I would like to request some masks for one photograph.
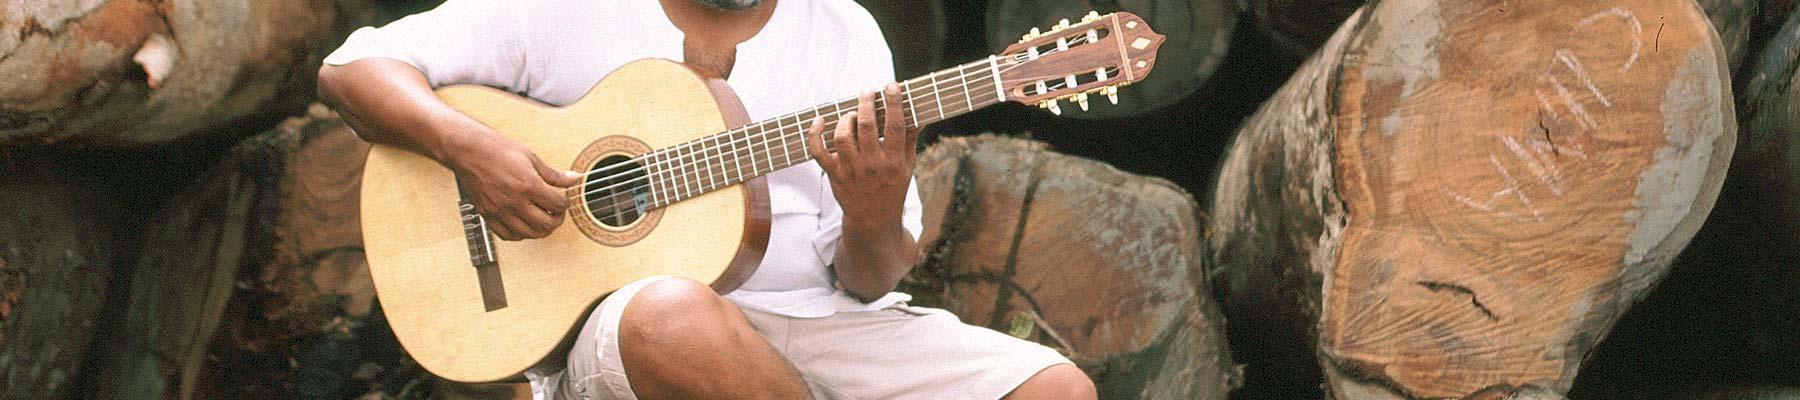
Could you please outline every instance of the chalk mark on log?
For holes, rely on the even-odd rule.
[[[1448,291],[1466,295],[1469,297],[1471,305],[1478,311],[1489,319],[1495,321],[1499,320],[1497,316],[1479,300],[1475,293],[1470,289],[1464,286],[1450,283],[1434,281],[1415,281],[1416,284],[1434,292],[1439,292]]]

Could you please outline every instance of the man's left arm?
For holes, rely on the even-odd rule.
[[[833,194],[843,211],[839,244],[832,264],[840,285],[853,296],[865,302],[876,300],[891,291],[916,263],[918,252],[914,233],[905,228],[906,208],[916,156],[915,151],[919,128],[905,126],[898,106],[887,106],[879,124],[873,107],[875,93],[865,93],[860,97],[858,109],[837,121],[831,141],[835,151],[825,151],[822,135],[826,128],[822,119],[815,120],[807,136],[809,150],[827,175]],[[898,86],[890,83],[882,92],[885,104],[894,105],[902,104]]]

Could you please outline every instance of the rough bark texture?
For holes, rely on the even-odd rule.
[[[1716,208],[1662,285],[1619,323],[1612,335],[1596,350],[1592,368],[1585,369],[1572,396],[1591,398],[1691,398],[1690,392],[1728,386],[1800,386],[1800,326],[1800,269],[1795,268],[1800,250],[1800,148],[1800,74],[1800,15],[1795,15],[1743,71],[1738,113],[1742,125],[1730,171]]]
[[[1213,286],[1227,306],[1234,347],[1250,366],[1246,392],[1267,397],[1307,396],[1312,371],[1322,370],[1328,396],[1347,399],[1460,397],[1495,388],[1534,386],[1564,394],[1586,356],[1622,313],[1655,285],[1713,207],[1733,148],[1736,128],[1723,49],[1700,8],[1688,2],[1610,0],[1600,2],[1387,0],[1371,4],[1347,23],[1245,127],[1227,156],[1211,208],[1210,266],[1224,276]]]
[[[1098,162],[1056,154],[1031,141],[990,136],[948,139],[929,148],[919,161],[917,177],[925,209],[924,260],[911,276],[906,287],[924,304],[946,308],[970,323],[1016,333],[1063,350],[1093,377],[1104,398],[1224,399],[1237,377],[1223,341],[1222,321],[1210,298],[1198,293],[1200,251],[1198,219],[1193,199],[1167,181],[1124,173]]]
[[[115,338],[119,344],[94,381],[109,383],[92,394],[101,398],[265,398],[289,396],[339,398],[363,394],[384,370],[392,370],[402,355],[378,318],[372,324],[373,291],[361,255],[356,196],[366,144],[322,107],[315,107],[311,117],[291,120],[280,127],[238,144],[199,181],[176,196],[159,212],[144,239],[144,251],[131,277],[128,306]]]
[[[0,143],[37,142],[105,146],[126,146],[156,144],[198,136],[252,132],[275,123],[285,116],[301,114],[313,96],[314,76],[320,59],[350,28],[370,23],[376,13],[366,0],[245,1],[202,0],[139,1],[135,0],[12,1],[0,5],[0,77]]]
[[[1717,32],[1728,56],[1728,61],[1732,71],[1738,71],[1751,45],[1749,40],[1753,35],[1753,29],[1758,26],[1757,22],[1760,18],[1759,0],[1695,0],[1704,9]]]
[[[1260,31],[1267,35],[1273,43],[1289,55],[1298,58],[1308,57],[1328,39],[1348,17],[1364,4],[1365,0],[1251,0],[1247,6]]]
[[[1065,115],[1081,118],[1127,117],[1148,114],[1187,98],[1210,77],[1225,57],[1239,10],[1235,2],[1227,0],[1126,0],[1102,3],[1063,0],[1046,2],[1018,0],[990,0],[986,12],[988,47],[997,52],[1016,42],[1033,27],[1048,30],[1062,18],[1077,22],[1090,11],[1102,13],[1129,11],[1143,17],[1155,31],[1168,37],[1158,51],[1155,69],[1141,82],[1120,89],[1118,106],[1101,101],[1086,112],[1064,106]]]
[[[0,397],[11,399],[47,399],[66,398],[79,389],[73,384],[89,351],[91,334],[102,311],[114,255],[113,203],[102,194],[65,181],[15,169],[0,167]]]
[[[896,81],[924,75],[945,67],[944,50],[946,29],[943,3],[938,0],[856,0],[874,16],[889,46],[895,65]]]

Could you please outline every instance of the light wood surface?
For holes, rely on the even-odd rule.
[[[497,241],[497,253],[508,305],[501,309],[485,311],[475,272],[469,260],[457,209],[457,187],[452,173],[426,156],[380,145],[370,151],[362,194],[363,231],[374,283],[392,328],[408,352],[432,373],[452,380],[473,382],[509,379],[551,354],[602,295],[637,279],[656,274],[682,276],[709,283],[727,269],[745,232],[746,194],[741,184],[668,206],[656,228],[642,240],[624,249],[599,245],[567,222],[546,238],[513,242]],[[446,102],[527,146],[548,164],[584,171],[569,163],[591,142],[605,135],[630,135],[657,149],[726,130],[725,117],[703,78],[679,63],[648,59],[623,66],[603,80],[581,101],[563,108],[545,107],[493,89],[477,87],[449,87],[438,92]]]

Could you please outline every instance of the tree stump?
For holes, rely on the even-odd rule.
[[[1237,376],[1223,340],[1222,321],[1210,297],[1198,294],[1199,228],[1195,203],[1186,193],[1165,180],[1127,174],[1100,163],[1050,152],[1037,142],[987,135],[971,138],[950,138],[931,147],[920,158],[916,171],[925,211],[922,244],[926,256],[905,285],[921,304],[948,309],[968,322],[1027,337],[1061,350],[1092,376],[1104,398],[1224,399]]]
[[[273,125],[285,116],[303,113],[314,92],[314,76],[323,57],[352,28],[370,23],[375,12],[364,0],[248,1],[194,0],[146,1],[121,0],[21,1],[0,4],[0,75],[8,77],[0,82],[0,142],[63,142],[93,146],[130,146],[156,144],[211,134],[226,134]]]
[[[1213,285],[1226,307],[1233,347],[1247,364],[1246,398],[1315,396],[1321,374],[1330,397],[1359,399],[1464,397],[1490,388],[1532,385],[1565,394],[1587,354],[1626,310],[1660,280],[1714,205],[1735,141],[1728,72],[1718,39],[1700,8],[1689,2],[1618,0],[1588,2],[1388,0],[1360,11],[1244,126],[1223,164],[1210,211],[1209,267],[1221,276]]]
[[[892,54],[897,80],[903,80],[931,73],[949,66],[944,63],[946,31],[943,3],[937,0],[856,0],[875,17]]]
[[[1090,11],[1102,13],[1129,11],[1141,16],[1158,32],[1168,37],[1157,53],[1155,70],[1142,81],[1120,89],[1119,105],[1097,104],[1089,110],[1063,114],[1083,119],[1125,117],[1148,114],[1187,98],[1211,76],[1225,57],[1235,25],[1238,9],[1234,1],[1226,0],[1124,0],[1097,7],[1090,1],[1066,1],[990,0],[986,12],[988,48],[995,53],[1019,41],[1021,36],[1033,28],[1047,30],[1061,19],[1077,22]]]
[[[15,399],[71,398],[78,389],[73,383],[82,370],[96,324],[104,308],[114,255],[113,204],[101,193],[52,177],[0,166],[0,397]]]
[[[1715,27],[1726,52],[1731,71],[1738,71],[1751,45],[1750,40],[1760,15],[1759,0],[1695,0],[1705,10],[1711,22]]]

